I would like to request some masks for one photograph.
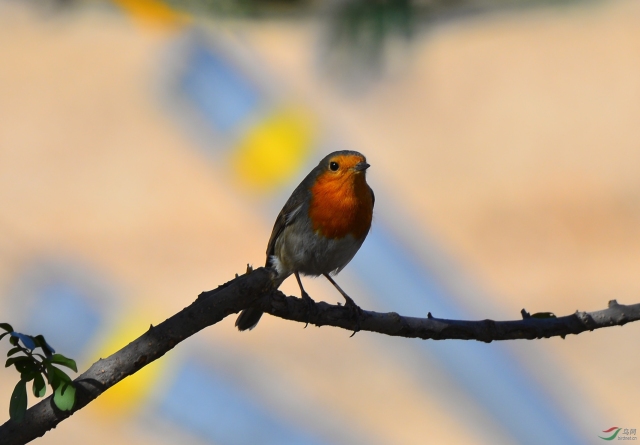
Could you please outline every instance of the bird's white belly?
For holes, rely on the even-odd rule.
[[[289,225],[276,242],[274,264],[280,275],[289,275],[294,272],[315,276],[327,273],[337,273],[348,264],[358,251],[364,240],[357,240],[350,234],[342,238],[336,239],[330,239],[305,230],[304,234]]]

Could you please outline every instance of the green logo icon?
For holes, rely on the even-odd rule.
[[[622,428],[616,427],[615,426],[601,432],[606,433],[610,433],[615,430],[615,432],[613,432],[613,434],[608,437],[597,436],[600,438],[604,440],[610,441],[616,438],[616,437]]]

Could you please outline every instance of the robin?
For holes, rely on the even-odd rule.
[[[302,296],[311,306],[314,302],[305,291],[300,278],[300,274],[314,276],[324,275],[346,299],[346,305],[355,312],[361,310],[330,276],[339,273],[357,253],[370,230],[375,199],[373,191],[366,182],[366,171],[370,166],[363,155],[355,151],[336,151],[326,156],[305,178],[294,191],[280,212],[275,222],[266,252],[266,267],[274,268],[277,273],[275,281],[277,287],[292,274],[296,277]],[[240,331],[254,328],[264,312],[254,308],[247,308],[240,313],[235,324]]]

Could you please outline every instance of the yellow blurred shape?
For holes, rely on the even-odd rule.
[[[113,0],[114,3],[118,5],[130,15],[141,22],[148,24],[159,25],[165,27],[179,27],[188,24],[192,18],[189,15],[175,10],[163,2],[155,0]]]
[[[268,190],[287,183],[300,169],[310,151],[314,136],[314,130],[311,116],[300,109],[294,108],[284,108],[274,112],[248,130],[241,139],[237,147],[232,154],[232,164],[236,173],[244,183],[253,188],[264,190]]]
[[[147,365],[134,374],[127,377],[109,389],[93,403],[101,412],[118,417],[129,415],[137,409],[146,398],[155,388],[163,368],[162,363],[166,356]],[[140,336],[149,328],[148,322],[141,316],[134,319],[130,319],[114,329],[114,333],[99,351],[99,357],[106,357],[114,353]]]

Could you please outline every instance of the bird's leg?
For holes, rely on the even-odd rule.
[[[352,306],[358,308],[360,307],[355,304],[355,303],[340,287],[329,275],[325,273],[324,276],[332,283],[345,299],[346,301],[346,305],[344,306]]]
[[[299,285],[301,291],[301,295],[303,299],[307,302],[308,307],[307,314],[307,321],[305,327],[307,327],[312,313],[315,313],[316,309],[315,302],[306,292],[304,289],[298,272],[294,272],[295,277]]]
[[[360,326],[359,321],[362,313],[362,309],[354,302],[352,298],[347,295],[340,287],[329,275],[325,273],[324,275],[334,286],[341,294],[346,300],[345,308],[348,308],[351,314],[351,316],[354,320],[356,324],[354,331],[351,337],[360,330]]]

